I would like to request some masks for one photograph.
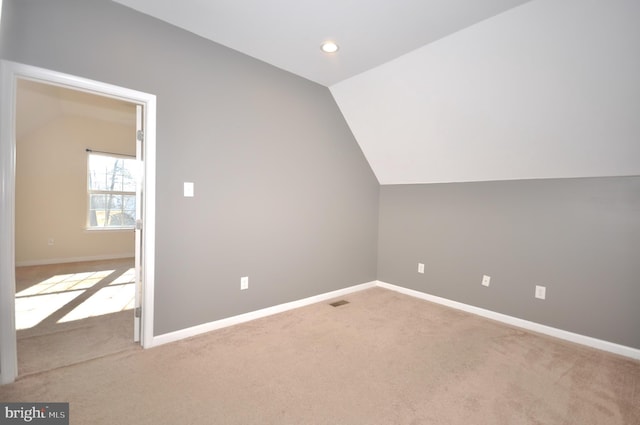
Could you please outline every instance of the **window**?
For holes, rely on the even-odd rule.
[[[88,205],[87,228],[92,229],[111,229],[134,228],[136,213],[136,173],[137,163],[135,159],[121,156],[115,156],[92,153],[88,153]]]

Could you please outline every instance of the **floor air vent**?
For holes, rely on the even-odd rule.
[[[338,307],[349,303],[348,301],[344,300],[338,300],[340,301],[336,301],[329,304],[334,307]]]

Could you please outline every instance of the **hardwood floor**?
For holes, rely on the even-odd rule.
[[[138,345],[133,342],[134,259],[110,260],[21,267],[16,268],[16,318],[19,377],[77,363],[122,351],[138,349]]]

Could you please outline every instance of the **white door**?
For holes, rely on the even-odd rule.
[[[142,105],[136,105],[136,152],[137,168],[136,191],[136,215],[135,238],[135,295],[134,318],[134,342],[140,342],[141,335],[141,331],[143,276],[142,264],[144,264],[142,257],[144,254],[142,248],[142,234],[143,230],[142,213],[143,205],[142,198],[144,183],[144,131],[143,114],[144,110]]]

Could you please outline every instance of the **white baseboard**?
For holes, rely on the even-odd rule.
[[[129,258],[134,258],[135,253],[131,252],[132,253],[127,253],[104,255],[77,257],[58,258],[37,260],[31,260],[16,262],[15,267],[31,266],[42,265],[57,264],[77,262],[95,261],[106,260]]]
[[[418,291],[379,281],[374,281],[286,303],[192,327],[154,337],[149,347],[153,347],[180,340],[215,330],[242,323],[339,297],[352,293],[374,287],[379,287],[424,300],[432,302],[525,329],[601,350],[640,360],[640,350],[630,347],[567,331],[514,317]]]
[[[270,307],[247,313],[203,324],[153,337],[151,347],[157,346],[187,338],[215,330],[269,316],[305,306],[339,297],[376,286],[377,282],[373,281],[326,293]]]
[[[494,320],[525,329],[554,337],[601,350],[640,360],[640,350],[630,347],[571,332],[514,317],[458,302],[410,289],[394,285],[379,281],[377,281],[376,286],[428,301],[436,303]]]

